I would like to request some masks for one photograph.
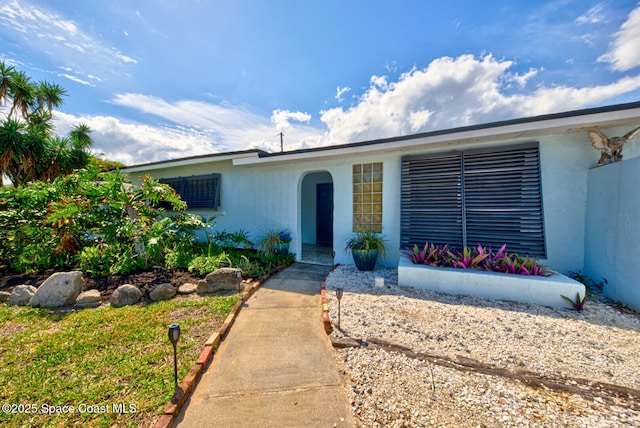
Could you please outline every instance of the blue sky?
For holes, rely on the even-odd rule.
[[[279,132],[284,132],[285,149],[348,143],[508,119],[640,100],[640,4],[637,0],[465,1],[432,2],[420,1],[246,1],[240,0],[202,1],[174,0],[46,1],[0,0],[0,58],[35,79],[56,82],[68,90],[68,96],[56,115],[57,132],[65,135],[73,124],[86,123],[94,130],[95,153],[130,164],[216,152],[254,148],[279,151]]]

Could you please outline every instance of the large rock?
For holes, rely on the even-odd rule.
[[[168,283],[163,283],[156,286],[149,294],[150,299],[153,301],[158,301],[172,299],[177,293],[177,289],[172,285]]]
[[[203,294],[216,293],[216,292],[232,290],[233,291],[239,291],[241,280],[241,274],[240,270],[232,268],[221,268],[207,275],[204,280],[200,280],[197,285],[197,294]]]
[[[95,289],[91,289],[83,292],[77,297],[76,302],[76,308],[95,308],[100,306],[101,302],[101,295],[99,291]]]
[[[138,303],[141,299],[143,294],[138,288],[133,285],[129,284],[124,284],[117,288],[112,294],[110,300],[111,305],[115,307],[129,306]]]
[[[178,289],[178,293],[181,294],[190,294],[196,292],[197,288],[197,284],[188,282],[181,285]]]
[[[11,294],[11,292],[5,291],[0,291],[0,303],[5,303],[8,299]]]
[[[83,282],[83,273],[80,271],[74,271],[70,272],[59,272],[52,275],[39,287],[29,303],[30,306],[46,308],[55,308],[65,306],[70,306],[74,305],[78,296],[82,292]]]
[[[35,294],[37,290],[36,287],[29,285],[17,285],[14,289],[7,300],[7,305],[26,306]]]

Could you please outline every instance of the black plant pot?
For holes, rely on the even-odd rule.
[[[352,249],[352,255],[356,266],[358,270],[363,271],[369,271],[373,270],[376,264],[379,250],[378,249],[370,250],[360,250]]]

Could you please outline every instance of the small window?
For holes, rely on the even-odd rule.
[[[173,188],[187,204],[188,208],[192,209],[197,208],[207,208],[217,210],[219,205],[220,197],[220,174],[209,174],[207,175],[185,177],[179,177],[160,179],[159,182],[167,184]]]
[[[353,188],[353,232],[370,231],[378,233],[382,233],[382,195],[383,163],[360,164],[356,164],[352,166]]]

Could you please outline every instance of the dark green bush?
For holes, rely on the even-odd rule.
[[[41,271],[51,268],[79,269],[97,275],[120,274],[142,269],[159,268],[181,268],[204,274],[224,265],[240,268],[245,276],[258,277],[279,265],[293,263],[293,256],[262,253],[251,249],[253,245],[245,231],[212,233],[214,220],[182,212],[187,207],[172,188],[145,176],[140,186],[132,186],[121,172],[101,173],[96,166],[57,179],[49,183],[35,182],[15,187],[0,187],[0,269],[18,273]],[[176,213],[170,216],[159,206],[162,201],[172,205]],[[205,233],[208,242],[199,242],[196,236],[200,231]]]

